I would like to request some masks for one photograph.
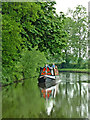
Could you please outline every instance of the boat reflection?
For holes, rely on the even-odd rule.
[[[47,114],[50,115],[51,111],[54,110],[53,108],[55,104],[55,98],[56,96],[59,92],[59,83],[56,84],[55,82],[52,82],[48,83],[39,83],[38,85],[40,89],[41,98],[42,96],[46,101],[45,105],[46,107]]]

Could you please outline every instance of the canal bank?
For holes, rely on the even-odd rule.
[[[59,72],[66,72],[79,73],[85,73],[90,74],[90,69],[59,69]]]

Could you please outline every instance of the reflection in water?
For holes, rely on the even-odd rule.
[[[40,84],[38,88],[37,82],[37,78],[31,79],[26,80],[24,84],[20,83],[16,85],[15,84],[11,86],[3,88],[2,95],[2,105],[3,109],[2,110],[2,114],[3,118],[49,118],[87,118],[88,114],[88,83],[86,82],[84,82],[88,80],[87,74],[64,73],[60,73],[60,76],[61,82],[57,84],[53,83],[45,85],[46,84],[41,85]]]
[[[42,97],[47,100],[46,101],[45,103],[46,107],[47,115],[51,117],[68,118],[84,118],[82,117],[87,118],[88,116],[88,83],[84,82],[81,82],[81,81],[88,81],[87,77],[86,75],[86,80],[84,76],[84,80],[82,78],[82,74],[78,74],[74,75],[72,74],[74,73],[65,73],[63,74],[62,75],[62,76],[65,75],[64,78],[64,80],[61,80],[61,82],[49,88],[40,86],[39,85],[40,89],[41,97]],[[73,79],[73,75],[74,77],[77,79]],[[48,86],[47,84],[46,86]],[[73,81],[74,80],[76,81]]]
[[[63,72],[65,73],[60,73],[60,79],[64,81],[66,81],[69,82],[67,81],[72,82],[84,81],[88,81],[89,77],[89,75],[85,73],[75,73]]]
[[[50,83],[46,83],[46,85],[45,85],[45,82],[43,86],[43,83],[40,83],[39,86],[40,88],[41,97],[43,97],[44,99],[46,99],[46,105],[45,106],[46,106],[46,110],[48,115],[50,115],[51,112],[55,104],[55,99],[54,99],[56,96],[57,93],[59,93],[59,84],[56,84],[56,85],[53,84],[54,86],[51,86]],[[49,84],[51,87],[48,86],[48,84]],[[46,86],[50,87],[48,88]],[[45,85],[45,86],[44,86]]]

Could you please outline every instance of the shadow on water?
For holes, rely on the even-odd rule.
[[[88,114],[88,83],[86,82],[81,82],[83,81],[87,81],[88,79],[88,78],[87,74],[83,75],[85,74],[66,73],[60,73],[60,78],[61,82],[58,83],[40,84],[38,86],[37,82],[37,78],[31,79],[26,80],[23,84],[21,83],[12,85],[8,87],[3,88],[2,95],[2,101],[3,99],[2,105],[3,109],[2,110],[2,114],[3,118],[87,118]]]

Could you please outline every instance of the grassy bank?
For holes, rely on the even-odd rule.
[[[86,73],[90,74],[90,69],[59,69],[59,72],[75,72],[82,73]]]

